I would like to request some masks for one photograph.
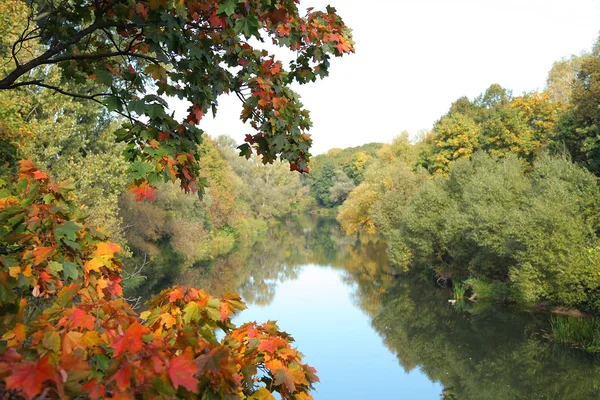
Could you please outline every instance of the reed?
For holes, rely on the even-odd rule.
[[[459,282],[453,282],[454,295],[454,299],[459,300],[463,299],[465,295],[467,287],[463,283]]]
[[[554,317],[550,320],[553,337],[558,342],[584,348],[588,350],[600,350],[600,321],[595,318]]]

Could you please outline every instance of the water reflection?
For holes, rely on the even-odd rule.
[[[266,319],[259,309],[270,304],[265,317],[289,319],[289,327],[281,325],[306,341],[298,346],[307,354],[309,348],[314,351],[307,360],[320,370],[324,382],[317,398],[359,398],[356,381],[374,390],[372,398],[515,399],[587,399],[600,397],[600,364],[596,358],[549,342],[543,335],[547,327],[547,316],[518,310],[507,310],[497,304],[467,303],[455,308],[447,303],[450,294],[430,284],[398,275],[387,263],[384,243],[369,237],[353,238],[343,235],[334,219],[302,217],[283,220],[262,240],[242,246],[233,254],[181,272],[180,283],[203,287],[216,294],[237,290],[250,306],[250,319]],[[329,339],[342,350],[332,353],[316,344],[311,348],[311,340],[326,343]],[[330,296],[339,296],[351,296],[354,307],[335,302]],[[360,374],[348,381],[348,364],[359,370]],[[355,389],[343,394],[340,388],[346,384]],[[314,286],[310,296],[299,286]],[[387,356],[379,353],[382,341],[388,351]],[[332,313],[348,319],[331,321]],[[360,323],[362,317],[368,328],[349,325]],[[327,280],[329,288],[323,290],[321,280]],[[314,354],[327,355],[327,359],[315,359]],[[432,385],[430,381],[442,383],[444,389]],[[358,317],[348,307],[361,310]],[[398,360],[391,364],[388,358],[393,355]],[[343,286],[334,286],[336,278]],[[410,394],[402,389],[411,386]],[[369,382],[377,382],[377,389]],[[324,311],[317,308],[330,307]]]

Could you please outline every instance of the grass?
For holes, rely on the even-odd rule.
[[[465,295],[467,287],[463,283],[457,282],[453,282],[454,295],[454,299],[459,300],[463,299]]]
[[[600,321],[595,318],[556,317],[552,317],[550,321],[553,337],[557,342],[583,348],[589,351],[600,351]]]

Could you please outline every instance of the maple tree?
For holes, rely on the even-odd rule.
[[[69,199],[70,185],[63,183],[56,183],[30,161],[22,161],[17,177],[0,181],[0,379],[0,391],[28,398],[62,398],[86,395],[92,398],[193,398],[231,398],[274,399],[271,393],[277,392],[284,398],[309,399],[312,384],[318,381],[314,369],[302,363],[302,354],[291,347],[292,338],[271,321],[264,324],[246,323],[237,328],[231,321],[232,316],[246,307],[237,295],[228,294],[218,299],[201,290],[188,287],[174,287],[163,291],[150,302],[150,308],[138,316],[122,297],[120,248],[101,232],[88,225]],[[219,341],[217,329],[225,333]]]
[[[202,131],[198,125],[206,112],[216,113],[219,95],[234,92],[242,102],[241,120],[250,122],[256,133],[247,135],[245,144],[239,147],[241,154],[248,157],[254,152],[262,157],[263,162],[269,163],[278,158],[289,161],[291,170],[307,172],[311,139],[307,132],[311,124],[308,112],[304,110],[297,94],[289,87],[292,82],[305,83],[327,76],[330,57],[353,52],[352,34],[332,7],[320,12],[309,8],[305,16],[301,16],[298,7],[299,0],[149,0],[79,0],[59,3],[47,0],[30,0],[25,28],[14,41],[9,57],[12,67],[0,73],[0,90],[16,90],[26,87],[46,88],[59,93],[100,103],[124,119],[123,126],[116,133],[117,140],[126,143],[125,158],[130,162],[129,171],[134,180],[129,189],[140,199],[152,198],[159,181],[178,180],[185,191],[202,192],[206,182],[201,178],[197,146],[202,140]],[[278,46],[290,49],[295,56],[287,68],[272,55],[252,43],[264,40],[263,36]],[[189,103],[189,114],[182,122],[168,112],[167,97],[179,98]],[[58,67],[63,81],[58,84],[48,78],[48,67]],[[63,85],[66,81],[77,83],[77,89],[73,90]]]

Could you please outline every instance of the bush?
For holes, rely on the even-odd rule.
[[[122,297],[120,248],[102,233],[87,225],[68,197],[69,185],[55,183],[29,162],[22,162],[17,182],[0,181],[0,391],[5,397],[56,398],[87,396],[91,398],[197,398],[199,394],[211,398],[229,398],[241,396],[252,399],[269,398],[275,390],[284,398],[310,398],[309,392],[317,378],[314,369],[301,363],[301,354],[291,347],[292,338],[280,330],[273,321],[264,324],[248,323],[236,328],[230,319],[245,307],[237,295],[228,294],[216,299],[202,290],[186,287],[175,287],[165,290],[149,303],[150,308],[138,316]]]
[[[404,267],[407,261],[401,255],[411,255],[412,269],[425,271],[433,269],[443,279],[476,277],[484,280],[495,288],[493,297],[506,296],[532,302],[544,299],[571,306],[588,303],[588,296],[600,287],[600,260],[596,233],[600,208],[600,193],[594,176],[566,159],[542,155],[538,157],[530,173],[524,173],[521,161],[512,154],[501,160],[487,154],[477,152],[471,160],[462,159],[453,163],[447,177],[438,176],[425,182],[404,205],[400,204],[386,209],[387,218],[376,218],[384,234],[390,241],[392,260]]]

